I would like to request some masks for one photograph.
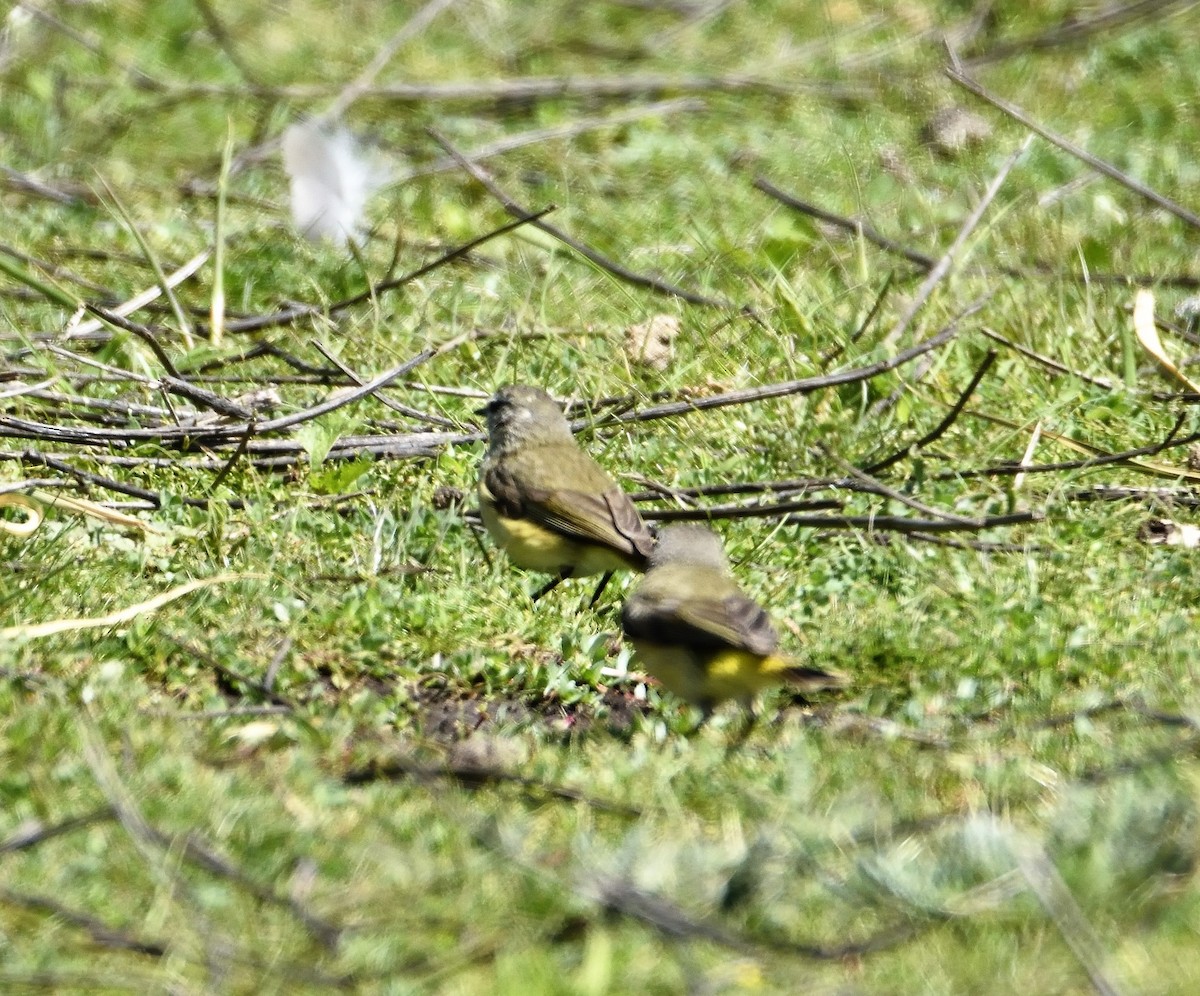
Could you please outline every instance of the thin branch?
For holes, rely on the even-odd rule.
[[[986,189],[979,203],[964,222],[951,245],[928,273],[906,309],[897,320],[893,328],[882,340],[886,346],[899,340],[919,311],[923,307],[935,288],[950,271],[966,241],[973,232],[987,209],[998,193],[1009,173],[1030,146],[1033,137],[1027,136],[1018,149],[1008,157]]]
[[[110,821],[115,818],[115,810],[110,806],[104,806],[82,815],[69,818],[48,826],[39,826],[19,831],[7,840],[0,841],[0,854],[29,849],[44,842],[102,822]]]
[[[901,366],[948,343],[957,335],[960,323],[966,318],[981,310],[990,298],[990,294],[973,301],[937,334],[904,350],[890,358],[865,367],[853,368],[830,374],[733,391],[701,398],[694,398],[653,406],[611,419],[601,419],[596,423],[596,427],[661,419],[707,410],[781,397],[811,393],[817,390],[865,381]]]
[[[1003,60],[1015,55],[1038,53],[1090,40],[1096,35],[1165,12],[1171,7],[1182,6],[1183,11],[1195,6],[1195,0],[1180,4],[1180,0],[1141,0],[1133,3],[1116,2],[1090,16],[1081,16],[1078,10],[1071,10],[1059,24],[1047,31],[1002,43],[964,58],[962,62],[973,67]]]
[[[52,897],[19,892],[0,887],[0,902],[49,915],[70,925],[84,930],[95,944],[105,949],[126,951],[155,958],[165,957],[169,949],[166,941],[143,938],[107,924],[91,915],[66,907]]]
[[[783,520],[785,524],[808,527],[827,528],[848,528],[863,529],[874,532],[883,531],[906,533],[920,532],[927,533],[961,531],[974,531],[1019,524],[1039,522],[1046,518],[1043,512],[1032,510],[986,517],[960,523],[944,519],[924,520],[912,518],[888,516],[815,516],[790,515]]]
[[[733,307],[730,303],[679,287],[659,278],[638,273],[627,268],[572,237],[556,226],[540,220],[532,220],[532,224],[569,247],[597,266],[624,282],[696,304],[727,310]],[[488,172],[462,155],[448,140],[434,129],[427,129],[430,136],[493,196],[512,216],[527,216],[528,212],[503,191]]]
[[[998,356],[994,350],[989,351],[965,388],[947,414],[934,429],[918,440],[893,454],[864,468],[864,472],[871,475],[876,475],[932,443],[942,436],[958,418],[970,398]]]
[[[885,251],[906,259],[925,271],[931,271],[938,261],[933,257],[908,248],[884,236],[866,222],[837,215],[787,194],[764,177],[759,175],[753,182],[754,187],[783,204],[797,211],[853,233]]]
[[[1157,285],[1191,289],[1200,288],[1200,277],[1187,274],[1087,272],[1083,274],[1058,269],[1045,262],[1034,261],[1028,268],[1005,265],[982,265],[971,270],[985,275],[998,274],[1023,280],[1034,279],[1055,279],[1096,284],[1131,286]],[[858,219],[840,215],[798,199],[782,191],[762,176],[753,182],[756,188],[796,211],[811,216],[862,238],[879,249],[905,259],[924,271],[930,270],[937,263],[935,258],[897,242],[882,234],[868,223]]]
[[[973,477],[1010,476],[1021,474],[1090,469],[1116,463],[1127,463],[1135,469],[1154,472],[1133,462],[1137,457],[1153,456],[1168,449],[1189,444],[1200,440],[1200,431],[1177,438],[1179,431],[1187,417],[1187,413],[1181,413],[1177,418],[1173,428],[1161,442],[1114,453],[1099,452],[1096,456],[1076,460],[1037,465],[1029,465],[1014,461],[983,468],[945,471],[931,476],[931,480],[965,479]]]
[[[422,32],[445,10],[452,6],[458,0],[427,0],[378,50],[363,71],[344,87],[327,107],[316,116],[319,121],[331,121],[340,118],[350,106],[371,90],[376,79],[401,49],[405,45]]]
[[[1047,141],[1134,192],[1193,227],[1200,228],[1200,217],[1188,209],[1164,196],[1105,161],[1100,159],[1057,133],[1042,125],[1020,107],[993,94],[976,81],[962,72],[948,66],[944,71],[946,76],[957,84],[998,109]]]
[[[979,331],[989,338],[1017,352],[1054,371],[1073,376],[1108,390],[1115,389],[1112,381],[1106,378],[1096,377],[1071,368],[1045,355],[1038,353],[1003,336],[986,326],[980,326]]]
[[[518,218],[444,253],[432,261],[401,277],[384,281],[362,292],[328,306],[304,305],[287,308],[271,314],[247,317],[226,322],[224,330],[228,333],[250,332],[290,324],[302,318],[336,314],[359,304],[373,299],[388,291],[400,288],[454,260],[464,257],[484,243],[510,232],[524,225],[536,222],[556,208],[552,205],[538,211]]]
[[[370,762],[364,766],[350,770],[343,775],[343,781],[349,785],[361,785],[381,781],[393,781],[408,778],[420,781],[454,780],[467,787],[476,787],[500,784],[513,784],[535,794],[584,803],[591,808],[637,818],[643,814],[640,809],[590,796],[581,790],[548,782],[495,767],[489,767],[474,763],[425,764],[404,758],[389,758]]]

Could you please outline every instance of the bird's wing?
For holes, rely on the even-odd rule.
[[[602,493],[588,493],[566,489],[547,490],[532,488],[526,490],[524,508],[526,516],[550,528],[574,538],[607,546],[635,559],[646,560],[654,543],[652,537],[633,504],[620,489],[615,487]]]
[[[643,638],[651,642],[682,645],[699,649],[740,649],[765,656],[774,652],[778,645],[778,637],[765,611],[753,601],[740,594],[730,594],[720,598],[697,598],[677,599],[662,596],[650,598],[636,594],[626,602],[622,617],[624,631],[633,639]]]
[[[501,515],[511,518],[527,518],[570,538],[609,547],[636,560],[646,561],[653,547],[655,540],[628,496],[596,467],[593,476],[608,486],[593,492],[533,485],[498,462],[484,471],[483,483]]]

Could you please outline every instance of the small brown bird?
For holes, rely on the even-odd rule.
[[[597,599],[614,570],[645,570],[655,541],[631,500],[592,457],[580,448],[558,403],[541,389],[523,384],[501,388],[479,413],[487,418],[489,445],[481,464],[478,490],[483,521],[491,537],[517,566],[554,575],[533,597],[538,599],[565,578],[603,574],[592,601]]]
[[[717,703],[734,697],[746,704],[758,692],[775,684],[789,684],[804,691],[845,686],[848,678],[837,673],[799,665],[778,653],[779,638],[765,611],[741,591],[733,577],[721,540],[707,527],[689,524],[665,528],[660,534],[646,574],[622,608],[622,629],[648,671],[669,691],[700,707],[706,719]]]

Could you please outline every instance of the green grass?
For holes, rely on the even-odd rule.
[[[1092,484],[1174,485],[1188,477],[1183,447],[1157,454],[1158,476],[1128,464],[1011,478],[963,473],[1021,458],[1039,421],[1038,464],[1081,458],[1062,438],[1111,453],[1163,440],[1184,407],[1152,396],[1173,389],[1131,339],[1132,285],[1102,275],[1147,275],[1166,319],[1189,292],[1168,279],[1194,272],[1196,231],[1102,178],[1039,204],[1086,168],[1039,140],[1014,169],[948,277],[892,352],[931,335],[984,292],[993,295],[916,381],[911,365],[863,384],[584,432],[583,443],[609,468],[672,487],[846,474],[916,441],[940,421],[991,347],[999,358],[948,432],[883,474],[906,497],[971,517],[1037,508],[1045,519],[980,535],[1018,552],[978,552],[861,530],[809,529],[756,518],[718,522],[745,589],[772,608],[790,653],[851,672],[853,687],[807,704],[769,693],[745,746],[728,749],[740,720],[730,709],[693,734],[695,715],[636,676],[618,678],[620,578],[593,612],[578,581],[531,605],[535,579],[482,552],[466,520],[481,445],[461,442],[422,460],[314,461],[275,474],[238,463],[220,483],[190,455],[146,445],[111,452],[171,461],[123,469],[73,447],[8,437],[0,442],[0,483],[63,475],[12,457],[32,448],[162,496],[147,538],[56,511],[30,540],[0,539],[0,627],[107,614],[195,578],[239,575],[123,625],[32,640],[0,639],[0,989],[30,991],[581,993],[632,992],[1089,992],[1088,963],[1121,992],[1196,991],[1198,775],[1193,624],[1200,574],[1192,551],[1143,544],[1136,531],[1152,514],[1187,520],[1185,506],[1073,499]],[[401,50],[379,82],[428,83],[525,77],[750,76],[794,91],[713,89],[702,107],[530,145],[487,162],[512,197],[629,268],[730,303],[705,308],[626,284],[526,228],[333,320],[312,319],[190,351],[171,333],[165,349],[185,373],[265,342],[320,367],[319,342],[365,379],[470,331],[480,336],[420,367],[388,396],[475,432],[477,397],[505,382],[528,381],[580,401],[692,389],[701,395],[818,375],[837,346],[836,368],[870,365],[922,276],[898,258],[786,209],[751,186],[759,174],[802,200],[866,221],[905,246],[939,257],[1024,133],[943,78],[943,32],[969,22],[974,5],[946,1],[937,7],[895,3],[739,4],[697,21],[617,3],[455,4]],[[0,103],[4,166],[98,196],[67,206],[4,187],[4,248],[60,266],[53,279],[75,297],[119,301],[155,283],[154,272],[100,181],[112,186],[166,272],[213,244],[220,156],[231,131],[236,154],[326,104],[412,12],[376,3],[213,6],[254,79],[243,80],[191,1],[53,6],[93,47],[35,20],[12,43]],[[1197,16],[1180,4],[1113,32],[972,69],[986,86],[1178,203],[1199,207]],[[225,292],[231,313],[265,313],[288,301],[332,303],[432,258],[505,222],[504,211],[461,170],[413,179],[378,196],[361,259],[298,239],[287,221],[287,180],[275,155],[232,176],[227,210]],[[467,151],[509,135],[619,111],[649,98],[397,103],[368,95],[347,122],[408,170],[439,159],[430,125]],[[36,367],[56,391],[162,406],[159,391],[78,380],[90,369],[45,348],[70,312],[8,275],[0,281],[0,368]],[[298,437],[317,456],[337,438],[416,427],[373,397],[305,425]],[[631,364],[621,347],[624,328],[663,312],[683,321],[673,363],[662,374]],[[991,138],[950,158],[922,145],[921,126],[952,101],[993,123]],[[965,55],[1051,30],[1075,9],[1064,2],[1035,14],[1004,8],[961,48]],[[75,353],[153,378],[164,371],[140,340],[123,334]],[[230,398],[294,371],[270,354],[220,368],[245,380],[204,385]],[[980,325],[1117,388],[1057,374],[982,336]],[[29,397],[0,399],[0,415],[74,425],[70,414]],[[918,515],[897,501],[839,490],[846,515]],[[283,414],[317,403],[329,386],[280,383]],[[1019,854],[1051,862],[1047,904],[1026,887]],[[213,285],[211,263],[177,291],[203,317]],[[23,847],[25,834],[91,814],[95,818]],[[889,274],[895,278],[877,321],[853,341]],[[318,82],[329,92],[308,99],[274,89]],[[997,268],[1038,264],[1052,272],[1017,279]],[[175,329],[168,307],[133,317]],[[347,782],[392,763],[410,774]],[[466,492],[466,506],[436,500],[440,487]],[[274,659],[273,700],[259,689]],[[158,83],[136,87],[133,65]]]

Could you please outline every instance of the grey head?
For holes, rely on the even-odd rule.
[[[486,416],[489,439],[489,452],[502,452],[527,442],[547,442],[568,441],[573,439],[569,424],[558,402],[542,389],[528,385],[511,385],[500,388],[485,406],[475,413]]]
[[[721,538],[709,528],[699,524],[681,524],[663,528],[658,533],[656,545],[650,557],[650,569],[667,564],[716,568],[725,573],[731,571]]]

